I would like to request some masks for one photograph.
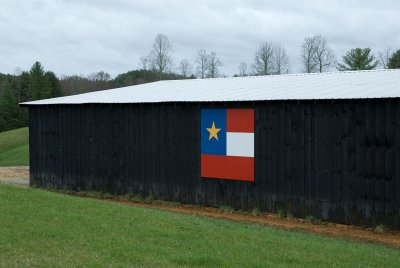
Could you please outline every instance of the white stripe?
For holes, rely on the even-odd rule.
[[[227,155],[230,156],[237,156],[254,157],[254,133],[231,132],[230,132],[227,132]]]

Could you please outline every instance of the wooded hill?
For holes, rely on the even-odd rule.
[[[51,71],[45,71],[43,67],[39,62],[35,62],[29,71],[23,71],[17,74],[0,74],[0,132],[22,127],[28,126],[28,112],[26,108],[20,108],[18,104],[22,102],[84,93],[107,89],[127,86],[163,80],[181,79],[194,78],[194,76],[187,77],[173,73],[159,73],[153,70],[133,70],[118,75],[113,79],[106,73],[102,71],[88,75],[87,77],[75,75],[58,77]]]

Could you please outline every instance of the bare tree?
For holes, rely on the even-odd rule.
[[[170,54],[172,51],[172,46],[169,42],[168,37],[162,34],[158,34],[155,39],[155,43],[154,41],[152,52],[151,50],[149,57],[149,61],[151,65],[155,70],[161,74],[161,73],[165,73],[171,65],[172,63],[172,59],[170,58]]]
[[[218,67],[222,65],[221,61],[217,57],[215,52],[211,52],[209,56],[208,57],[208,77],[213,78],[218,77],[219,73]]]
[[[273,62],[274,50],[273,46],[270,43],[266,42],[256,51],[255,56],[255,62],[253,67],[256,75],[268,75],[273,74],[274,70]]]
[[[180,74],[186,77],[190,76],[189,75],[192,71],[192,67],[190,63],[187,59],[182,59],[179,64],[178,71]]]
[[[307,73],[312,73],[316,72],[317,68],[317,64],[315,61],[315,55],[316,47],[314,37],[309,37],[305,38],[302,44],[302,57],[303,63],[305,70],[303,70]]]
[[[239,71],[239,76],[244,77],[242,76],[247,76],[248,74],[248,67],[246,62],[241,62],[238,67]]]
[[[390,47],[385,50],[385,51],[381,52],[380,51],[378,56],[379,60],[379,64],[385,69],[388,69],[389,67],[389,61],[393,53],[392,49]]]
[[[88,80],[93,81],[102,82],[106,82],[111,80],[111,75],[103,71],[100,71],[96,73],[92,73],[87,76]]]
[[[332,49],[328,47],[326,38],[323,37],[319,35],[315,36],[314,35],[315,45],[315,59],[314,59],[317,65],[318,71],[321,73],[326,70],[330,68],[332,66],[336,65],[336,60]]]
[[[305,38],[302,45],[302,57],[304,68],[306,73],[323,72],[331,67],[336,65],[336,60],[332,49],[328,47],[326,38],[319,35],[315,35],[317,36],[309,37]]]
[[[198,64],[197,69],[197,73],[199,77],[203,79],[206,78],[206,73],[208,69],[209,61],[209,57],[205,49],[201,49],[196,53],[198,54],[197,56],[196,63]]]
[[[288,71],[289,65],[289,61],[285,48],[281,45],[277,45],[274,47],[273,54],[273,59],[274,73],[277,74],[287,73]]]
[[[21,68],[20,67],[16,67],[13,73],[15,76],[20,76],[23,72]]]
[[[150,65],[149,61],[149,57],[145,56],[141,56],[143,57],[140,57],[139,68],[143,70],[148,70],[150,66],[148,65]]]

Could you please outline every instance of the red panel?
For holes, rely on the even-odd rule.
[[[247,132],[254,133],[254,109],[227,109],[227,132]]]
[[[252,157],[223,156],[220,155],[213,155],[201,154],[201,177],[215,178],[230,179],[235,180],[254,181],[254,158]]]

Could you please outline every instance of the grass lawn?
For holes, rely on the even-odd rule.
[[[26,127],[0,133],[0,166],[25,166],[29,165],[29,153],[28,128]]]
[[[8,267],[13,266],[135,266],[158,267],[182,266],[237,267],[282,267],[286,266],[311,267],[339,266],[352,267],[365,266],[386,267],[398,267],[400,256],[400,250],[379,245],[354,242],[298,232],[289,231],[250,224],[240,223],[130,206],[104,201],[62,195],[37,189],[18,187],[0,184],[0,266]]]

